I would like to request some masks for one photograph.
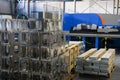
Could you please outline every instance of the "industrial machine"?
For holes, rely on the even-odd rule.
[[[91,47],[95,47],[99,49],[100,48],[113,48],[113,47],[117,49],[119,49],[120,45],[119,47],[120,41],[119,43],[120,25],[119,20],[120,16],[119,15],[109,14],[104,14],[88,13],[83,13],[71,14],[67,14],[67,13],[63,15],[63,29],[65,33],[65,34],[70,35],[68,39],[68,37],[65,39],[70,40],[77,40],[75,41],[83,40],[86,46],[86,50],[90,49]]]

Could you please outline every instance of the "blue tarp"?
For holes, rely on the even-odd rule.
[[[99,15],[94,13],[83,13],[79,14],[64,14],[63,17],[63,29],[64,31],[68,31],[72,28],[71,27],[77,26],[77,24],[83,24],[81,23],[90,24],[95,24],[99,26],[103,25],[102,24],[102,22]]]

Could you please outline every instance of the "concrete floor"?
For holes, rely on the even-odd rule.
[[[94,76],[90,76],[86,75],[77,77],[75,80],[120,80],[120,53],[116,55],[115,65],[115,69],[114,72],[113,72],[111,77],[109,78],[102,77]]]

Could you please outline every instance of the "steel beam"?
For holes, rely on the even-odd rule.
[[[105,33],[100,34],[96,34],[90,33],[91,34],[87,33],[70,33],[66,31],[65,33],[65,31],[62,33],[68,36],[79,36],[92,37],[107,37],[116,38],[120,38],[120,34],[103,34]]]

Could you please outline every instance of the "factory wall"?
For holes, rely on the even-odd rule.
[[[83,1],[76,2],[76,11],[77,13],[85,12],[85,13],[88,13],[90,12],[89,9],[87,9],[89,7],[89,0],[83,0]],[[74,13],[74,2],[66,2],[66,4],[65,4],[66,6],[65,6],[65,11],[66,13]],[[87,10],[86,9],[87,9]]]
[[[90,12],[101,13],[112,14],[113,12],[113,1],[115,0],[90,0],[90,5],[89,3],[90,7],[91,5]]]
[[[80,1],[76,3],[76,12],[79,13],[103,13],[112,14],[113,12],[113,0],[101,0],[103,1],[99,0],[82,0],[84,1]],[[43,11],[43,7],[45,3],[46,4],[50,6],[53,6],[57,8],[62,8],[63,10],[63,2],[51,2],[39,1],[33,2],[32,0],[30,4],[31,6],[31,12],[36,11]],[[74,2],[66,2],[65,5],[66,5],[65,8],[65,12],[68,13],[74,13]],[[28,12],[27,7],[27,2],[22,2],[20,6],[18,7],[22,9],[18,10],[20,11],[27,15],[27,10]]]
[[[62,10],[63,6],[63,3],[59,2],[49,2],[41,1],[37,1],[35,2],[31,1],[30,4],[30,10],[31,14],[29,15],[34,15],[31,13],[35,12],[39,12],[44,11],[44,5],[48,4],[46,5],[50,6],[48,9],[49,11],[51,6],[52,7],[61,8]],[[27,1],[24,2],[23,0],[19,5],[18,3],[18,7],[19,13],[24,13],[22,14],[28,15],[27,10],[28,12],[28,5]],[[37,16],[37,15],[36,14],[36,16]]]
[[[77,2],[76,5],[76,12],[79,13],[103,13],[112,14],[113,12],[113,0],[82,0],[84,1]],[[74,2],[66,2],[66,12],[69,12],[74,11],[74,4],[73,6]]]

